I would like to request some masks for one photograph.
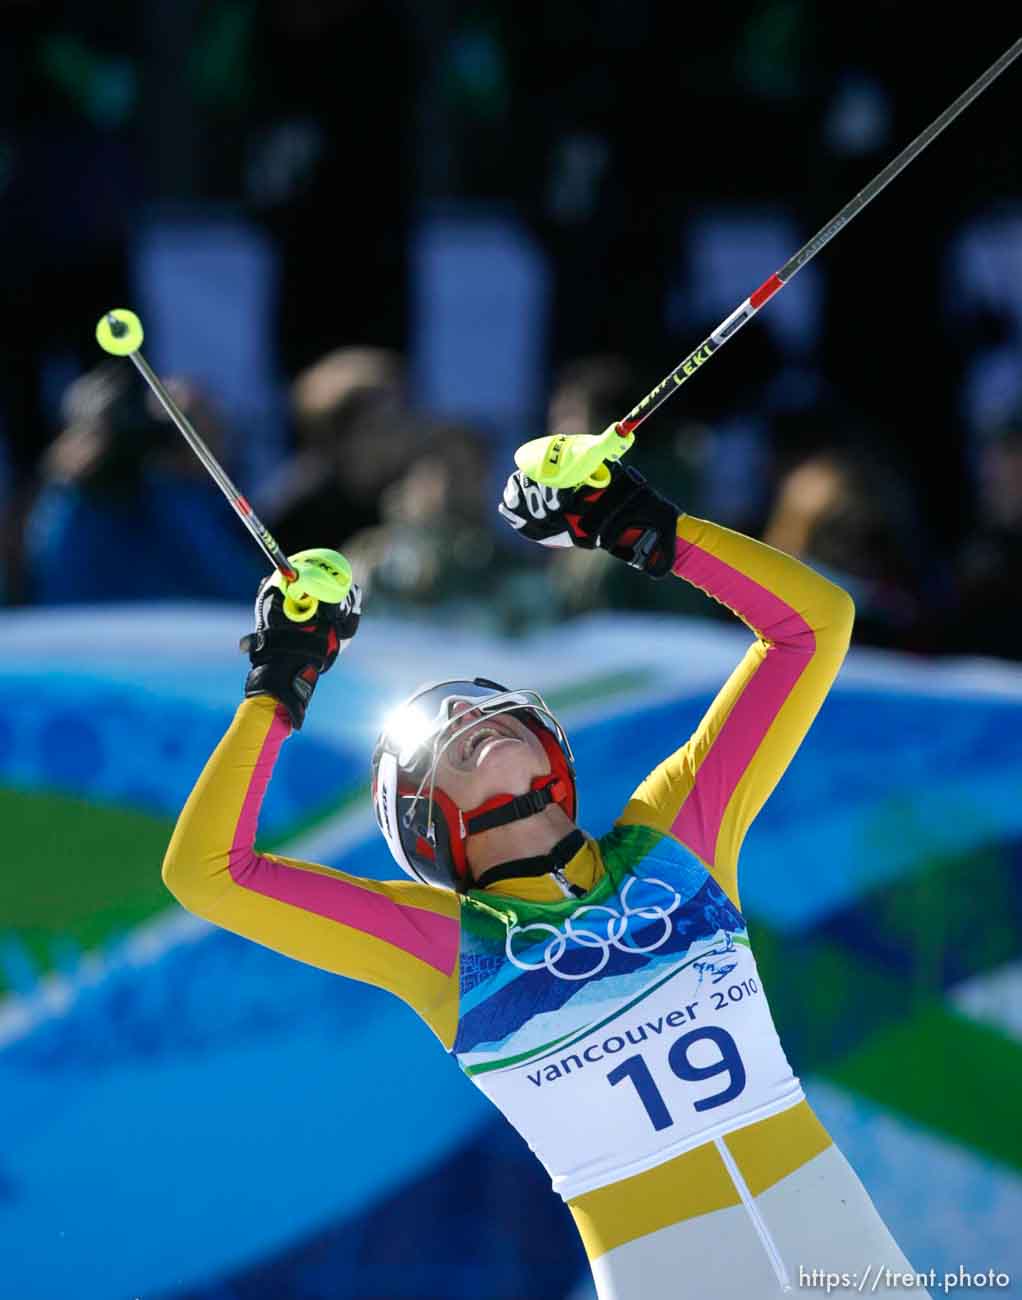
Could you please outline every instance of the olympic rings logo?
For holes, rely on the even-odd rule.
[[[518,968],[525,971],[547,970],[557,978],[570,981],[586,980],[599,973],[608,963],[613,949],[638,955],[653,952],[665,944],[674,932],[670,916],[680,906],[681,897],[673,887],[656,878],[641,878],[643,884],[657,886],[671,897],[665,906],[648,903],[634,908],[628,905],[628,894],[640,878],[633,877],[627,881],[620,894],[621,912],[607,905],[592,904],[581,907],[566,920],[560,928],[546,922],[535,922],[511,927],[507,934],[505,948],[507,958]],[[568,948],[569,941],[580,948],[589,949],[599,953],[595,964],[588,970],[573,973],[558,968],[558,963]],[[550,936],[537,962],[526,961],[514,951],[513,940],[531,932],[547,932]],[[654,941],[643,946],[624,941],[632,917],[663,924],[663,933],[657,935]],[[600,927],[603,931],[579,927],[578,923],[585,913],[603,913],[607,917]]]

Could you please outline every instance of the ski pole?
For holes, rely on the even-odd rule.
[[[625,416],[598,435],[548,435],[520,446],[515,453],[516,464],[531,480],[557,488],[571,488],[586,483],[602,488],[611,478],[605,462],[618,460],[633,444],[635,430],[695,373],[917,156],[1022,53],[1021,37],[912,141],[776,272],[769,277],[668,375]]]
[[[101,347],[111,355],[128,357],[142,376],[168,416],[179,430],[273,566],[277,569],[284,596],[283,609],[288,618],[297,622],[307,621],[314,615],[319,602],[340,603],[346,598],[352,582],[351,566],[342,554],[327,548],[313,548],[288,557],[227,474],[162,382],[139,351],[144,338],[141,322],[135,313],[123,308],[109,311],[97,323],[96,336]]]

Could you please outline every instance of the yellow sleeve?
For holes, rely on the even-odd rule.
[[[848,647],[855,610],[847,593],[799,561],[760,542],[702,519],[680,516],[673,572],[725,605],[748,625],[757,638],[714,700],[692,737],[652,772],[633,794],[620,819],[621,823],[645,825],[672,835],[697,855],[732,900],[739,906],[737,863],[743,837],[802,742],[836,676]]]
[[[280,747],[291,731],[286,711],[268,696],[243,701],[232,724],[205,767],[178,820],[163,865],[163,881],[184,907],[217,925],[320,968],[377,985],[400,996],[424,1018],[447,1048],[452,1045],[457,1030],[460,921],[457,895],[413,882],[371,882],[315,864],[257,852],[255,840],[259,811]]]

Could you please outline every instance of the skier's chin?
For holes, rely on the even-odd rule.
[[[475,809],[497,795],[517,796],[528,793],[534,779],[549,773],[549,761],[540,746],[534,747],[522,739],[501,737],[482,746],[471,767],[466,770],[450,764],[441,764],[437,776],[438,785],[463,811]]]
[[[479,789],[485,791],[477,802],[481,803],[497,794],[521,795],[528,792],[535,777],[543,774],[535,756],[525,743],[509,738],[490,742],[483,746],[477,758],[473,784]]]

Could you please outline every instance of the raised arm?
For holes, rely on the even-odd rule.
[[[249,679],[257,689],[240,705],[233,723],[207,763],[178,820],[164,862],[162,878],[184,907],[224,928],[320,968],[372,983],[401,997],[421,1015],[448,1047],[456,1032],[458,996],[459,910],[456,895],[410,882],[370,882],[319,865],[258,852],[255,842],[260,808],[282,744],[291,733],[295,718],[278,698],[257,688],[273,686],[280,697],[287,694],[286,685],[257,676],[258,663]],[[305,708],[292,699],[291,708]]]
[[[692,737],[652,772],[634,793],[620,820],[624,824],[644,824],[679,839],[706,864],[728,895],[738,904],[737,854],[748,829],[798,749],[837,674],[848,647],[854,613],[849,595],[796,559],[748,537],[704,520],[684,515],[678,518],[673,573],[712,596],[743,620],[757,637],[709,708]]]
[[[680,840],[704,862],[737,906],[737,858],[744,835],[801,743],[836,675],[848,646],[853,618],[853,602],[845,592],[796,559],[726,528],[686,515],[650,487],[635,470],[613,464],[609,487],[559,490],[532,483],[519,472],[509,478],[500,512],[521,533],[547,546],[599,547],[654,578],[678,575],[728,607],[749,626],[757,638],[718,695],[693,736],[645,780],[629,801],[619,823],[645,825]]]

